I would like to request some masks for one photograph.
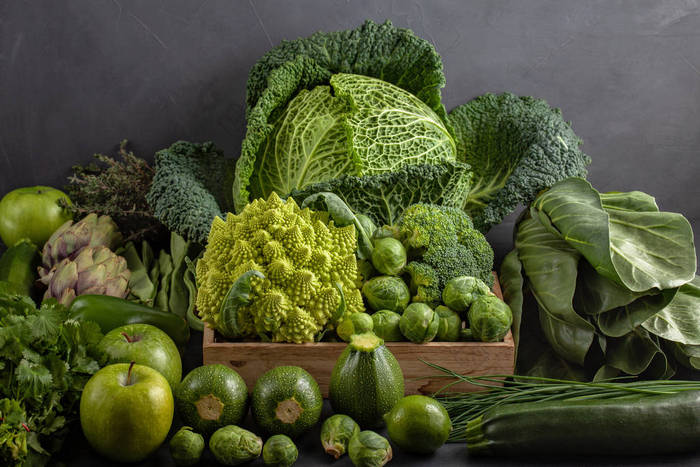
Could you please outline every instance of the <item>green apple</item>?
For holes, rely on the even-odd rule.
[[[44,186],[35,186],[15,189],[4,196],[0,202],[0,238],[8,248],[14,246],[21,238],[27,238],[41,249],[52,233],[67,221],[72,219],[71,213],[59,205],[58,201],[63,198],[70,205],[70,200],[66,194],[55,188]]]
[[[128,363],[133,361],[138,364],[148,366],[160,372],[170,384],[173,391],[182,378],[182,364],[180,355],[177,347],[173,340],[163,331],[153,325],[145,324],[128,324],[116,328],[107,333],[99,343],[99,348],[107,357],[109,363]]]
[[[172,392],[167,381],[158,371],[143,365],[138,365],[133,363],[114,364],[104,367],[92,376],[85,385],[80,401],[80,420],[83,432],[90,445],[99,453],[111,460],[121,462],[136,462],[144,459],[156,450],[166,438],[172,423],[174,408]]]

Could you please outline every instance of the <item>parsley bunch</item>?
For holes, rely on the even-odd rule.
[[[76,418],[81,392],[89,377],[100,368],[100,358],[97,346],[102,337],[99,326],[92,322],[80,322],[68,318],[68,310],[54,299],[46,300],[38,309],[30,298],[17,295],[0,294],[0,464],[11,466],[46,464],[52,454],[58,451],[67,432],[69,423]]]

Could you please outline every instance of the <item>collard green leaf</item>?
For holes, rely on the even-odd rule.
[[[579,263],[578,283],[574,300],[575,308],[580,314],[595,315],[628,305],[637,299],[656,291],[633,292],[622,285],[599,274],[595,270],[587,261],[584,260]]]
[[[557,354],[571,362],[582,365],[592,343],[595,330],[593,325],[576,313],[573,307],[573,300],[576,284],[577,268],[580,255],[577,250],[571,247],[561,238],[549,231],[535,218],[529,218],[522,221],[519,225],[515,244],[518,251],[523,270],[528,279],[532,292],[538,303],[540,320],[543,333]]]
[[[631,291],[640,292],[655,288],[662,290],[677,287],[692,279],[696,268],[692,230],[687,220],[681,214],[653,211],[633,212],[620,207],[641,206],[646,209],[652,208],[649,197],[644,197],[635,192],[630,195],[631,200],[626,204],[620,200],[625,194],[617,193],[604,199],[611,208],[604,209],[599,193],[584,179],[572,178],[558,183],[535,200],[532,207],[533,215],[537,215],[544,224],[560,233],[572,247],[576,248],[600,274],[623,285]]]
[[[693,280],[681,286],[671,303],[660,311],[643,322],[642,326],[651,333],[668,340],[688,345],[700,345],[700,276],[696,276]]]
[[[512,332],[516,351],[516,361],[517,359],[517,351],[520,338],[520,330],[524,299],[523,295],[524,279],[522,273],[522,264],[518,256],[518,250],[514,249],[505,256],[502,262],[501,266],[499,279],[502,287],[504,301],[508,304],[511,309],[513,316]]]
[[[637,375],[646,372],[649,377],[653,379],[664,377],[669,370],[669,366],[667,358],[656,339],[642,328],[638,328],[620,338],[609,338],[606,353],[606,364],[631,375]]]
[[[596,322],[601,332],[610,337],[621,337],[633,330],[643,322],[663,309],[672,301],[679,288],[674,288],[652,295],[648,295],[640,298],[627,305],[596,315]]]

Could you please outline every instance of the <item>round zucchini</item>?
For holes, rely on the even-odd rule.
[[[351,417],[364,429],[377,427],[383,425],[383,417],[404,395],[404,383],[403,374],[395,357],[384,345],[384,341],[372,333],[352,335],[350,342],[337,361],[332,372],[329,390],[329,399],[335,412],[345,414]]]
[[[297,437],[312,427],[319,421],[323,400],[318,384],[308,372],[299,366],[279,366],[266,372],[257,380],[253,390],[251,411],[256,422],[261,428],[269,434],[283,434],[293,438]]]
[[[185,425],[193,427],[195,431],[208,435],[220,428],[227,425],[237,425],[244,419],[248,406],[248,394],[246,384],[242,378],[236,371],[221,364],[200,366],[191,371],[182,381],[175,391],[177,409]]]

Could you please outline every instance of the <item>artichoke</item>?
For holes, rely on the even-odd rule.
[[[48,287],[43,298],[55,298],[65,306],[69,306],[76,296],[88,294],[108,295],[123,298],[127,297],[130,274],[125,258],[115,254],[108,248],[104,246],[82,248],[74,259],[65,258],[39,280]]]
[[[104,246],[112,250],[122,242],[122,236],[116,225],[109,216],[101,216],[91,213],[75,224],[71,220],[65,223],[54,232],[44,246],[42,252],[42,265],[39,269],[40,278],[45,284],[44,277],[50,274],[52,269],[58,264],[65,259],[73,260],[83,248]]]

